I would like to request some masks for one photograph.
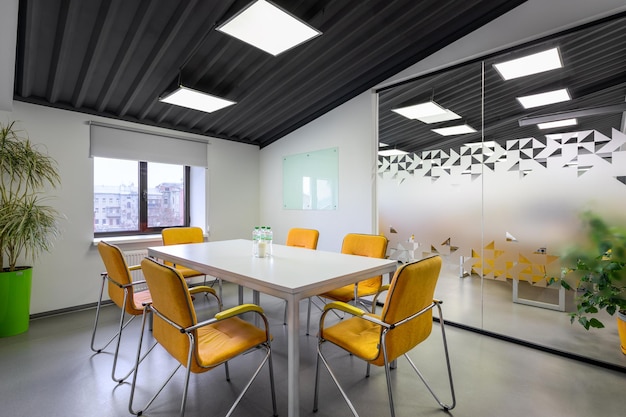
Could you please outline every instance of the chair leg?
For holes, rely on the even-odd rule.
[[[393,401],[393,396],[391,382],[390,365],[388,359],[385,340],[385,336],[383,335],[382,343],[382,347],[384,360],[384,367],[387,385],[388,396],[390,409],[390,413],[391,417],[395,417],[395,409]]]
[[[131,385],[131,390],[128,408],[130,413],[134,415],[140,416],[152,403],[175,374],[182,365],[179,363],[151,399],[139,410],[133,409],[134,397],[139,371],[139,366],[141,363],[153,349],[156,345],[156,341],[143,356],[141,355],[146,319],[147,314],[152,314],[147,312],[150,306],[146,306],[142,319],[142,323],[141,334],[139,340],[135,365],[133,369],[134,370],[133,379]]]
[[[315,385],[314,404],[313,412],[318,412],[318,402],[319,380],[319,365],[321,360],[335,384],[339,390],[346,403],[350,409],[354,417],[359,417],[359,416],[351,401],[349,399],[347,395],[339,383],[338,379],[332,371],[326,359],[321,352],[321,348],[323,341],[318,342],[317,354],[316,375]]]
[[[92,335],[91,340],[91,350],[97,353],[101,353],[103,349],[107,347],[118,335],[113,336],[102,348],[95,348],[95,340],[99,318],[102,301],[103,293],[106,277],[107,276],[103,275],[102,285],[100,291],[100,295],[98,300],[95,318]]]
[[[456,400],[451,369],[450,361],[445,332],[445,326],[442,314],[441,306],[438,302],[437,304],[439,315],[439,320],[441,328],[443,344],[448,376],[452,402],[450,405],[443,403],[434,392],[424,377],[406,353],[405,356],[409,363],[414,370],[425,385],[433,397],[444,410],[452,410],[456,404]]]
[[[103,275],[103,281],[97,306],[93,330],[91,340],[91,350],[98,354],[102,352],[115,340],[116,340],[111,376],[113,381],[120,383],[127,379],[134,370],[134,367],[127,372],[123,377],[116,377],[116,370],[122,334],[122,331],[133,321],[136,316],[131,316],[125,323],[125,311],[122,307],[121,311],[118,329],[116,333],[102,346],[98,348],[95,345],[95,341],[99,319],[100,312],[102,304],[102,299],[104,287],[106,279],[106,275]],[[126,298],[128,293],[125,290],[123,306],[126,304]]]
[[[241,392],[233,404],[228,412],[225,417],[230,417],[258,375],[265,364],[269,359],[270,377],[270,382],[273,407],[273,414],[275,417],[277,416],[277,412],[275,394],[275,389],[273,377],[273,369],[271,358],[271,349],[269,345],[265,345],[267,352],[265,356],[258,367]]]

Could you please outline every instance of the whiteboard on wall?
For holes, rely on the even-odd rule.
[[[336,210],[338,197],[338,147],[292,155],[283,157],[283,208],[293,210]]]

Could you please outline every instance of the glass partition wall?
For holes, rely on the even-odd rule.
[[[445,263],[436,293],[444,302],[447,321],[626,371],[626,355],[621,353],[615,316],[599,315],[606,328],[586,330],[578,323],[570,324],[569,312],[573,311],[577,294],[547,281],[549,277],[560,278],[563,250],[582,237],[582,213],[591,211],[610,224],[626,226],[626,17],[620,15],[473,62],[378,90],[380,147],[378,177],[379,226],[390,240],[389,256],[404,262],[440,253]],[[525,74],[539,64],[538,72]]]

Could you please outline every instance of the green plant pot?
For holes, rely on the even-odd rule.
[[[626,314],[622,313],[623,312],[618,312],[617,316],[617,320],[618,332],[620,340],[621,348],[622,353],[626,355]]]
[[[15,335],[26,332],[29,327],[31,286],[32,282],[32,268],[28,268],[10,272],[0,272],[0,337],[6,337]]]

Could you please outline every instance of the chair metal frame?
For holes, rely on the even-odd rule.
[[[410,316],[394,323],[387,323],[367,314],[367,312],[355,306],[342,302],[332,302],[326,305],[320,319],[320,328],[323,328],[325,316],[331,311],[338,310],[355,317],[372,322],[381,327],[381,332],[379,349],[382,349],[391,417],[395,417],[395,412],[391,382],[391,369],[395,368],[395,360],[390,362],[388,359],[386,337],[392,331],[432,310],[436,307],[438,312],[448,377],[452,401],[450,405],[441,401],[409,356],[407,351],[403,355],[441,408],[446,411],[451,410],[456,406],[456,400],[452,375],[450,360],[445,331],[445,324],[441,307],[442,301],[434,299],[431,304]],[[320,362],[325,366],[331,377],[354,416],[359,417],[356,409],[341,386],[337,377],[331,368],[327,358],[322,354],[322,346],[326,341],[322,337],[318,337],[315,386],[313,411],[317,413],[318,407],[320,367]],[[375,297],[374,302],[380,293],[389,289],[389,285],[385,285]],[[368,362],[366,377],[369,377],[370,363]]]
[[[184,417],[192,364],[194,357],[196,341],[194,337],[197,329],[247,313],[254,313],[263,320],[266,336],[266,342],[228,359],[221,363],[204,369],[212,369],[222,364],[225,366],[226,380],[230,381],[228,361],[236,357],[256,350],[260,348],[265,349],[266,353],[261,362],[227,413],[226,417],[231,415],[266,363],[269,364],[270,385],[274,417],[278,416],[276,402],[274,376],[271,349],[271,336],[269,332],[269,323],[261,307],[253,304],[244,304],[222,311],[220,302],[220,312],[212,318],[188,327],[183,327],[178,324],[160,312],[151,304],[146,304],[144,309],[157,316],[182,333],[187,335],[189,342],[189,348],[187,356],[186,371],[179,417]],[[128,408],[130,413],[139,416],[143,414],[150,406],[170,381],[183,364],[179,362],[161,386],[145,405],[139,411],[133,408],[134,399],[140,363],[147,354],[141,355],[146,314],[145,313],[142,322],[142,331],[137,351],[135,371],[132,382]],[[161,266],[168,268],[183,277],[178,271],[166,265]],[[146,259],[142,262],[156,262],[150,259]],[[213,290],[212,295],[219,299]]]
[[[132,282],[130,272],[141,269],[140,265],[126,266],[128,272],[129,284],[123,284],[111,278],[108,272],[101,272],[102,283],[96,309],[96,314],[92,333],[90,346],[91,350],[97,354],[101,353],[116,339],[111,377],[116,382],[121,383],[131,375],[135,368],[131,368],[127,373],[122,376],[116,376],[116,371],[123,329],[124,330],[139,314],[130,315],[130,318],[126,321],[127,307],[130,302],[129,296],[134,297],[134,287],[140,285],[146,285],[145,280],[133,281]],[[107,281],[120,288],[123,292],[123,300],[122,304],[117,306],[121,309],[119,324],[117,331],[105,344],[100,347],[96,347],[96,335],[99,321],[100,313],[103,302],[104,288]],[[125,265],[125,260],[119,248],[106,242],[100,243],[113,248],[118,252],[121,259]],[[144,313],[143,308],[140,311]]]

